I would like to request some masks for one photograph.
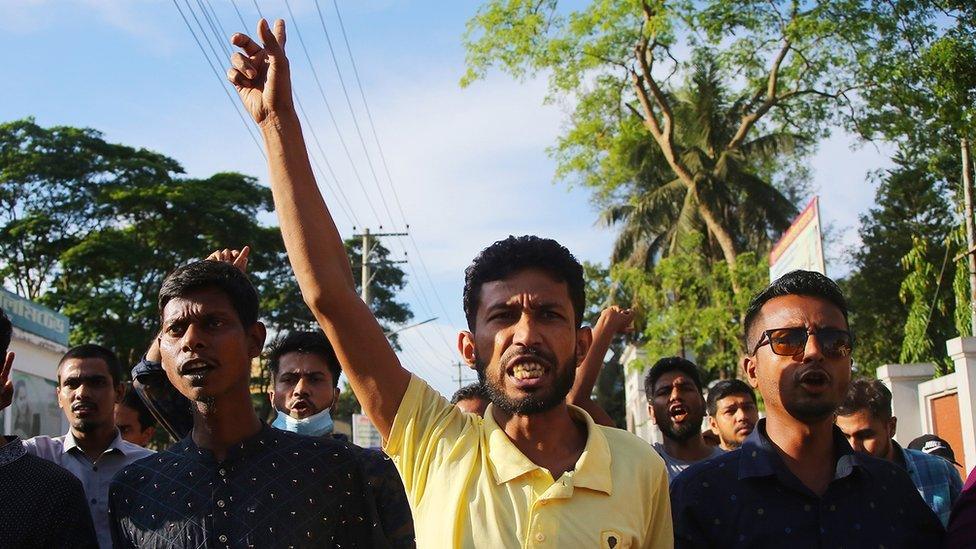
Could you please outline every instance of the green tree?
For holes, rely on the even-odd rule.
[[[850,70],[858,53],[852,46],[866,40],[872,14],[859,2],[847,0],[808,6],[795,1],[733,2],[722,0],[667,3],[661,0],[593,1],[574,11],[559,10],[557,0],[488,0],[469,22],[465,38],[468,70],[461,83],[466,86],[496,66],[520,78],[544,72],[549,75],[550,100],[569,98],[575,105],[567,130],[554,148],[559,177],[573,178],[606,194],[634,177],[625,160],[635,139],[654,144],[671,174],[670,180],[680,181],[692,208],[723,256],[728,272],[737,273],[736,261],[750,241],[737,236],[737,220],[764,220],[762,210],[729,216],[704,196],[742,193],[746,182],[730,179],[724,171],[732,162],[743,162],[746,147],[761,145],[759,135],[793,135],[811,139],[825,133],[830,123],[843,115],[841,108],[856,83]],[[682,124],[672,82],[673,75],[690,70],[694,63],[677,59],[682,50],[695,55],[712,50],[728,95],[728,116],[737,122],[726,135],[683,141],[679,136],[694,133]],[[730,281],[736,294],[741,286],[734,276]],[[709,143],[706,149],[695,148],[695,143]]]
[[[680,252],[663,259],[650,271],[618,264],[612,272],[633,295],[641,325],[641,343],[651,361],[660,357],[677,355],[694,360],[711,379],[737,377],[737,364],[742,351],[742,329],[739,319],[747,307],[749,297],[765,285],[768,277],[768,266],[764,260],[749,252],[741,253],[737,268],[743,291],[738,294],[732,291],[731,278],[725,262],[711,260],[695,252]],[[700,244],[694,241],[705,237],[699,233],[692,233],[685,238],[692,240],[686,247],[694,251]]]
[[[923,240],[925,253],[917,252],[912,264],[933,266],[932,278],[927,284],[927,294],[913,306],[931,306],[937,285],[943,298],[951,297],[955,266],[950,261],[959,250],[958,239],[949,238],[957,224],[951,203],[950,182],[924,160],[911,160],[903,155],[896,155],[895,167],[879,174],[874,207],[861,217],[859,232],[861,244],[851,250],[852,272],[842,283],[851,311],[851,323],[858,337],[855,359],[858,370],[870,377],[879,365],[899,362],[910,306],[899,298],[907,273],[902,261],[913,250],[913,236]],[[954,332],[952,314],[934,314],[929,323],[928,337],[945,340]],[[923,358],[926,362],[944,356],[944,345],[934,346],[935,354]],[[950,262],[944,272],[942,267],[947,255]],[[963,283],[968,292],[968,280],[964,278]],[[937,276],[942,271],[941,284]]]
[[[272,333],[299,328],[306,330],[312,321],[295,282],[278,228],[257,222],[273,208],[270,190],[249,176],[223,172],[204,179],[184,177],[179,163],[158,153],[107,143],[96,130],[61,127],[41,128],[30,119],[0,125],[0,191],[5,199],[0,214],[0,270],[3,285],[64,312],[72,322],[71,343],[99,342],[115,350],[123,361],[134,363],[147,346],[158,325],[156,300],[163,278],[178,266],[207,256],[213,249],[253,247],[248,273],[261,295],[261,315]],[[374,252],[380,265],[374,282],[374,307],[381,319],[401,324],[413,315],[405,305],[395,301],[395,293],[405,285],[405,273],[385,260],[389,252],[379,246]],[[254,387],[266,388],[267,374],[256,371]],[[358,267],[357,243],[351,240],[346,247]]]
[[[770,240],[787,227],[796,210],[791,201],[769,181],[798,155],[797,145],[803,143],[804,137],[787,132],[770,133],[759,136],[743,146],[736,154],[722,157],[716,154],[736,129],[738,122],[737,107],[731,105],[722,81],[719,67],[714,58],[706,52],[700,52],[686,82],[677,92],[675,98],[676,141],[681,144],[688,164],[707,171],[709,180],[716,184],[702,186],[697,197],[669,169],[658,147],[642,138],[620,145],[631,150],[627,160],[634,168],[633,182],[621,184],[615,193],[603,200],[609,202],[600,216],[607,225],[621,224],[621,229],[610,260],[650,269],[657,260],[679,251],[678,244],[691,242],[684,236],[692,233],[709,234],[699,212],[698,203],[707,203],[709,208],[722,213],[723,225],[730,228],[741,248],[760,252],[768,250]],[[703,239],[700,253],[721,260],[724,255],[713,239]],[[791,179],[788,184],[791,197],[803,191],[802,179]]]

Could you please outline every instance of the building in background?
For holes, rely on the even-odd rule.
[[[39,435],[60,436],[67,431],[68,425],[57,404],[56,393],[56,366],[62,355],[67,351],[70,325],[67,317],[48,308],[23,298],[0,288],[0,306],[12,321],[13,333],[9,350],[17,354],[11,375],[14,386],[14,400],[8,408],[0,412],[0,424],[5,434],[11,434],[26,438]]]

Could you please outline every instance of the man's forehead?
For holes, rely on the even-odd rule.
[[[197,316],[222,312],[227,313],[234,312],[234,308],[228,296],[217,288],[203,288],[186,293],[182,296],[174,297],[167,302],[162,312],[162,318],[167,319],[172,319],[190,316]]]
[[[332,374],[325,359],[315,353],[297,352],[289,352],[279,358],[279,374],[292,373],[306,375],[317,373]]]
[[[557,280],[547,272],[537,269],[527,269],[512,274],[505,278],[484,283],[480,290],[482,306],[487,307],[508,304],[513,304],[527,298],[530,304],[550,304],[566,302],[570,300],[567,282]]]
[[[735,393],[724,396],[716,401],[719,407],[726,406],[737,405],[741,403],[754,403],[753,399],[750,395],[741,393]]]
[[[688,384],[689,385],[694,386],[694,381],[686,373],[679,371],[669,371],[660,376],[655,383],[655,389],[666,386],[684,385]]]
[[[91,357],[85,358],[80,358],[72,357],[64,360],[60,366],[59,370],[61,378],[70,377],[106,377],[109,375],[108,370],[108,366],[103,359]]]
[[[846,328],[846,322],[843,314],[839,307],[825,299],[813,296],[797,295],[786,295],[771,299],[763,305],[760,311],[759,325],[761,330],[774,329],[783,327],[816,326],[825,327]]]

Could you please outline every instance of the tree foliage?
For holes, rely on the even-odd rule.
[[[123,361],[133,363],[144,352],[158,324],[157,297],[163,278],[178,266],[207,256],[214,249],[253,247],[248,272],[261,297],[261,314],[271,333],[308,327],[311,319],[292,274],[278,228],[261,224],[259,219],[273,211],[271,192],[254,178],[236,173],[219,173],[206,178],[187,178],[178,162],[157,153],[106,142],[96,130],[61,127],[43,128],[30,119],[0,124],[0,194],[0,279],[5,287],[62,311],[72,322],[71,343],[98,342],[115,350]],[[380,318],[394,324],[411,317],[409,308],[393,299],[405,282],[403,272],[388,262],[378,269],[373,306]],[[356,242],[350,241],[346,248],[358,263]]]
[[[926,163],[900,155],[895,157],[895,167],[879,174],[874,207],[861,217],[859,233],[861,245],[851,250],[852,272],[842,284],[850,305],[852,325],[858,337],[855,358],[858,370],[870,376],[879,365],[898,363],[904,344],[905,326],[909,316],[909,306],[900,296],[907,273],[902,260],[913,250],[913,237],[924,241],[924,252],[917,250],[911,263],[916,269],[922,266],[933,272],[919,302],[909,301],[917,307],[925,307],[924,323],[938,283],[937,277],[948,252],[950,263],[943,275],[940,290],[944,299],[952,295],[955,265],[952,260],[959,250],[958,239],[950,238],[958,223],[953,213],[948,181]],[[929,325],[928,338],[947,340],[953,332],[953,299],[947,304],[950,312],[934,314]],[[938,343],[932,349],[934,353],[919,361],[934,361],[945,354],[944,345]]]
[[[639,142],[656,148],[655,166],[665,166],[671,175],[651,189],[673,180],[684,186],[686,201],[734,274],[738,255],[749,248],[750,240],[739,235],[739,220],[782,228],[766,211],[731,212],[713,197],[739,197],[753,189],[769,192],[757,180],[730,177],[729,166],[744,162],[749,150],[784,142],[757,136],[774,135],[812,139],[823,134],[840,116],[856,83],[852,69],[859,55],[855,47],[871,29],[864,3],[850,0],[811,4],[792,1],[734,2],[719,0],[666,2],[659,0],[592,1],[575,10],[561,10],[557,0],[489,0],[469,22],[465,38],[469,68],[461,83],[468,85],[496,66],[521,79],[543,72],[548,75],[550,99],[567,99],[574,105],[567,129],[552,151],[559,164],[557,176],[570,178],[597,189],[597,196],[609,196],[620,186],[635,181],[635,169],[627,161]],[[674,76],[696,72],[697,59],[714,58],[714,77],[724,82],[727,96],[696,94],[683,102]],[[716,102],[712,105],[698,105],[698,113],[721,114],[722,121],[682,119],[680,111],[689,99],[693,102]],[[662,197],[680,212],[677,183]],[[730,128],[725,134],[701,133],[706,128]],[[737,279],[730,280],[735,294],[740,290]]]
[[[750,251],[741,254],[736,273],[744,291],[737,294],[732,290],[731,277],[724,261],[715,261],[694,252],[675,254],[664,259],[650,271],[621,265],[615,267],[613,273],[633,295],[641,323],[641,343],[651,362],[665,356],[682,356],[694,361],[711,378],[729,378],[738,376],[738,359],[742,353],[742,327],[739,320],[747,308],[749,297],[766,285],[768,277],[768,263]],[[704,236],[700,234],[690,234],[687,239],[700,240]],[[698,243],[692,242],[687,246],[694,251]]]

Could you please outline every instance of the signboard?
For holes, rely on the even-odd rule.
[[[367,416],[363,414],[352,414],[352,442],[356,445],[365,448],[382,448],[382,438],[379,432],[371,422]]]
[[[825,261],[824,261],[818,197],[814,197],[783,235],[770,252],[769,261],[770,280],[774,281],[788,272],[799,269],[818,272],[825,275]]]
[[[68,347],[70,325],[67,317],[48,308],[33,302],[0,288],[0,306],[11,320],[13,326],[25,331],[39,336]]]
[[[14,396],[12,404],[0,414],[0,426],[5,433],[27,438],[39,435],[58,436],[64,434],[62,422],[63,415],[55,397],[56,382],[33,375],[13,370],[11,374],[11,381],[14,386]]]

